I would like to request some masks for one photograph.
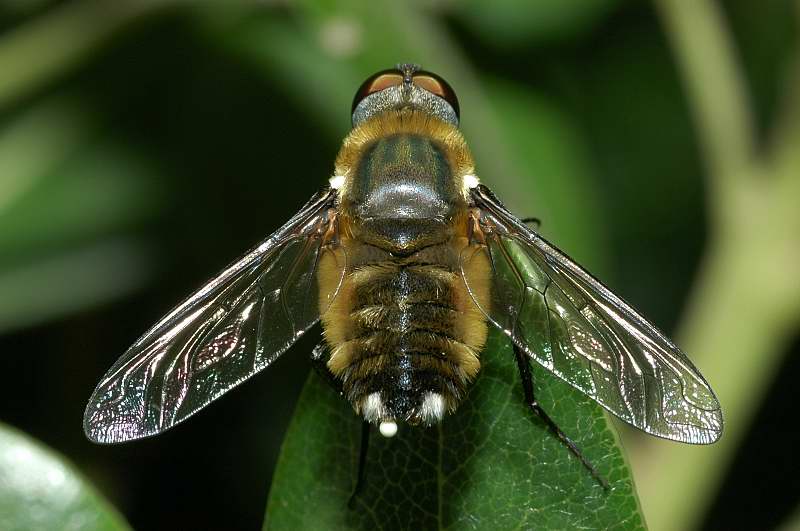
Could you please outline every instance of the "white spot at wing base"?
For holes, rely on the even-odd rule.
[[[329,184],[332,189],[337,190],[341,188],[345,182],[346,177],[343,175],[335,175],[329,179]]]
[[[466,189],[472,189],[477,187],[479,183],[479,180],[477,176],[473,174],[466,174],[463,178],[464,185]]]
[[[385,437],[390,438],[397,434],[398,428],[397,424],[393,421],[385,421],[380,423],[379,428],[380,433]]]

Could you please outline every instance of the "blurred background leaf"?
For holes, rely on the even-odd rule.
[[[467,25],[482,41],[499,49],[511,49],[554,40],[565,40],[577,38],[602,20],[619,1],[615,0],[548,0],[532,2],[523,0],[502,0],[490,3],[477,0],[469,0],[462,2],[454,2],[455,15]]]
[[[44,320],[62,316],[126,293],[141,286],[148,276],[146,252],[143,244],[117,237],[119,231],[140,221],[158,208],[158,187],[152,180],[152,171],[131,152],[107,140],[101,142],[96,139],[98,127],[89,113],[75,101],[62,97],[46,101],[18,116],[0,133],[0,165],[4,170],[0,179],[0,291],[0,331],[35,324]]]
[[[124,520],[74,469],[65,459],[20,432],[0,424],[0,528],[9,531],[24,531],[36,529],[58,529],[66,531],[123,531],[130,528]]]
[[[659,1],[654,5],[610,0],[529,2],[359,1],[217,2],[62,0],[0,1],[0,371],[9,377],[0,390],[0,417],[71,458],[139,528],[252,528],[260,522],[281,439],[308,369],[307,356],[317,337],[305,338],[274,367],[174,432],[129,446],[95,447],[84,441],[79,418],[97,380],[138,335],[200,283],[282,223],[328,178],[340,139],[348,130],[352,92],[368,74],[401,61],[417,61],[449,80],[460,96],[464,129],[482,177],[517,214],[542,218],[542,231],[668,332],[673,330],[720,394],[728,423],[723,444],[706,448],[685,447],[624,432],[646,519],[652,529],[774,528],[797,509],[800,484],[796,452],[800,434],[792,418],[800,369],[800,295],[795,293],[800,229],[796,204],[800,179],[796,0]]]

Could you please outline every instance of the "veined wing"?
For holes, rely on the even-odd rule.
[[[319,319],[320,303],[315,274],[317,265],[323,253],[333,253],[335,264],[339,267],[340,283],[346,267],[344,252],[333,240],[331,226],[335,221],[329,213],[335,195],[326,190],[315,195],[288,223],[210,281],[151,328],[114,364],[98,385],[88,403],[84,418],[84,428],[88,438],[98,443],[116,443],[157,434],[184,420],[221,395],[269,365]],[[321,306],[326,309],[338,290],[335,290]]]
[[[477,297],[472,298],[492,323],[507,334],[536,361],[557,376],[596,401],[621,419],[653,435],[688,443],[705,444],[715,442],[721,435],[723,424],[720,406],[711,388],[686,355],[654,326],[590,274],[508,212],[485,186],[472,190],[472,198],[482,217],[474,229],[473,244],[462,253],[462,273],[467,287],[478,286],[481,279],[469,277],[471,271],[480,271],[467,263],[476,256],[488,254],[492,267],[491,302],[482,306]]]

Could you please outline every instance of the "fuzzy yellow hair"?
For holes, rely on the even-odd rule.
[[[454,178],[459,189],[466,191],[464,184],[464,176],[475,174],[473,158],[464,138],[458,128],[427,113],[411,108],[398,109],[381,113],[362,123],[351,131],[344,140],[335,162],[335,176],[345,177],[342,186],[345,190],[350,182],[352,175],[364,153],[374,142],[395,134],[410,134],[423,136],[431,139],[440,146],[448,161]]]

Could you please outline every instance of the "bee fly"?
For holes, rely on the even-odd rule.
[[[719,403],[706,381],[681,350],[618,296],[507,210],[477,176],[472,157],[459,128],[459,106],[454,91],[442,78],[408,64],[372,75],[357,91],[352,110],[353,129],[344,139],[330,182],[282,227],[174,309],[135,342],[102,379],[85,409],[84,428],[89,439],[101,443],[116,443],[157,434],[177,424],[273,362],[320,319],[325,337],[311,357],[364,420],[363,466],[369,423],[378,425],[382,435],[393,436],[399,423],[433,425],[455,410],[481,368],[481,354],[490,326],[500,329],[512,340],[527,404],[602,484],[602,478],[536,402],[529,364],[530,358],[631,425],[659,437],[695,444],[713,443],[720,437],[723,423]]]

